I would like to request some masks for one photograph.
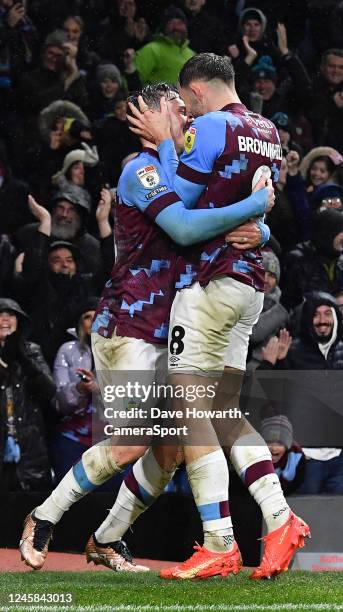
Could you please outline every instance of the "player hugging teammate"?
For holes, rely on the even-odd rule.
[[[232,64],[228,58],[206,53],[191,58],[180,72],[180,93],[166,85],[150,86],[131,99],[132,127],[142,138],[143,152],[125,167],[119,182],[115,229],[119,255],[110,282],[106,285],[93,325],[92,345],[97,371],[107,385],[114,372],[146,372],[151,380],[161,380],[165,375],[166,343],[169,319],[169,372],[173,385],[207,384],[215,378],[218,383],[218,392],[214,400],[205,397],[195,405],[201,410],[209,410],[212,405],[223,411],[238,402],[250,335],[262,309],[264,272],[258,247],[268,239],[269,231],[260,218],[273,206],[274,196],[270,179],[261,175],[261,167],[267,166],[276,182],[282,156],[276,129],[271,122],[247,110],[241,103],[235,90]],[[116,439],[98,444],[87,451],[46,501],[27,517],[20,547],[25,563],[37,568],[43,566],[53,527],[72,504],[132,461],[139,459],[123,482],[116,501],[108,516],[87,544],[87,558],[115,570],[142,571],[147,569],[134,564],[122,537],[134,520],[156,499],[172,476],[179,461],[184,458],[190,483],[203,525],[205,546],[196,546],[194,554],[184,563],[160,572],[163,578],[180,579],[237,573],[241,567],[241,557],[234,537],[228,501],[228,468],[222,447],[261,509],[268,531],[262,563],[251,576],[256,579],[270,577],[286,570],[293,556],[309,534],[309,527],[291,511],[283,495],[267,446],[246,420],[228,421],[221,431],[209,418],[194,421],[193,438],[179,440],[180,446],[146,448],[149,444],[126,448]],[[186,119],[183,100],[194,121],[185,136],[185,149],[178,161]],[[185,413],[189,407],[187,400],[180,399],[177,406]],[[185,247],[180,254],[177,244]]]

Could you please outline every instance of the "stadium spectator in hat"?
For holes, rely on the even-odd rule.
[[[62,192],[67,191],[71,188],[80,201],[84,201],[88,203],[91,213],[93,213],[92,202],[93,194],[95,198],[98,191],[98,186],[100,182],[99,171],[99,157],[96,146],[91,147],[86,143],[82,143],[80,149],[74,149],[65,156],[62,167],[52,178],[51,183],[58,191]],[[88,229],[92,230],[93,226],[92,222],[87,222]]]
[[[179,73],[185,62],[193,56],[194,52],[188,45],[188,29],[186,16],[182,10],[172,5],[165,12],[162,19],[160,31],[151,42],[144,46],[137,52],[136,59],[136,65],[141,79],[144,84],[155,83],[164,81],[173,84],[177,83]]]
[[[306,460],[303,452],[299,445],[294,441],[292,424],[285,415],[280,414],[263,419],[261,423],[261,434],[268,446],[271,453],[274,468],[279,478],[283,492],[287,495],[296,491],[304,481]]]
[[[26,340],[29,323],[29,319],[18,303],[11,299],[0,298],[0,489],[6,491],[33,490],[46,490],[50,484],[50,469],[46,441],[46,434],[43,415],[44,408],[48,408],[48,403],[54,396],[56,388],[39,346]]]
[[[97,304],[99,298],[91,297],[76,306],[72,319],[73,326],[67,330],[73,338],[64,343],[58,350],[53,367],[53,376],[57,389],[57,410],[61,418],[55,429],[52,441],[52,459],[56,481],[58,483],[69,469],[92,444],[92,414],[94,410],[92,406],[92,394],[97,392],[98,388],[93,375],[94,366],[90,342],[91,325]]]
[[[340,212],[343,212],[343,189],[340,185],[332,184],[323,184],[318,187],[313,194],[311,201],[311,205],[313,209],[317,212],[321,212],[328,209],[334,209]]]
[[[278,57],[277,47],[275,45],[272,41],[270,36],[267,36],[267,19],[263,11],[258,8],[250,7],[242,11],[239,20],[239,35],[236,44],[241,55],[244,54],[244,38],[248,40],[249,45],[255,52],[255,63],[257,63],[262,56],[267,55],[271,57],[275,62]]]
[[[306,183],[307,190],[310,194],[320,185],[336,183],[339,184],[341,181],[341,177],[343,166],[343,157],[339,152],[331,147],[324,146],[322,147],[316,147],[309,152],[302,160],[299,167],[300,173]]]
[[[30,183],[35,195],[45,202],[51,195],[51,179],[62,167],[65,156],[73,150],[81,148],[83,143],[93,146],[91,125],[88,116],[76,105],[68,101],[58,100],[45,107],[40,113],[38,119],[38,133],[32,134],[27,146],[25,154],[27,173],[30,178]]]
[[[293,127],[289,117],[286,113],[281,112],[277,112],[271,117],[271,121],[277,126],[284,157],[292,150],[298,151],[299,155],[301,152],[301,148],[298,143],[294,141],[293,134]]]
[[[216,15],[208,11],[206,5],[206,0],[183,0],[182,7],[187,19],[189,38],[189,45],[196,53],[207,52],[212,52],[218,54],[223,54],[226,50],[226,40],[225,31],[222,23]]]
[[[287,308],[293,308],[302,302],[304,294],[311,291],[318,290],[332,294],[343,287],[343,214],[335,209],[329,209],[319,213],[315,216],[313,228],[313,235],[310,241],[299,243],[296,248],[285,255],[282,288],[282,301]]]
[[[66,33],[62,30],[56,30],[47,36],[42,49],[40,65],[30,72],[23,74],[19,80],[16,91],[18,103],[23,114],[29,120],[29,127],[36,126],[37,116],[42,109],[57,100],[68,100],[74,103],[84,110],[88,110],[88,94],[86,84],[79,71],[76,60],[77,52],[77,47],[69,41]]]
[[[99,64],[96,70],[96,82],[92,98],[92,107],[91,114],[94,119],[99,119],[104,117],[113,111],[114,102],[117,95],[127,88],[122,75],[116,65],[110,64]]]
[[[277,335],[281,329],[287,326],[289,319],[288,312],[280,302],[281,296],[281,292],[279,286],[281,272],[279,259],[272,250],[263,250],[263,263],[265,271],[265,288],[263,308],[258,321],[253,328],[249,343],[249,354],[247,366],[249,370],[256,369],[263,359],[263,348],[271,337]]]
[[[316,144],[319,145],[331,146],[339,151],[343,150],[343,48],[327,49],[322,55],[319,73],[312,83],[311,90],[305,101],[306,103],[306,114],[311,123]]]
[[[54,193],[51,204],[51,219],[49,223],[49,238],[43,241],[48,243],[58,240],[66,240],[74,245],[82,256],[81,268],[83,273],[90,274],[97,286],[101,287],[103,281],[104,270],[110,269],[109,259],[113,265],[113,248],[112,231],[107,220],[102,219],[99,227],[100,241],[87,231],[87,227],[90,210],[90,202],[86,192],[77,185],[69,185],[66,189]],[[22,251],[27,252],[34,248],[37,240],[38,223],[24,226],[18,233],[18,246]],[[50,212],[46,209],[34,209],[38,215],[37,220],[41,221],[41,213],[50,219]]]

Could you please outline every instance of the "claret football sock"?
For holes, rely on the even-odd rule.
[[[289,507],[285,499],[278,476],[275,472],[270,452],[263,439],[260,435],[256,433],[243,436],[236,441],[231,450],[230,458],[237,472],[253,497],[260,507],[268,529],[268,533],[282,526],[287,520],[289,513]]]
[[[154,501],[163,491],[174,475],[175,471],[168,471],[160,467],[153,453],[152,449],[148,449],[144,455],[138,460],[130,471],[126,476],[120,488],[115,504],[110,510],[108,515],[95,533],[96,538],[99,543],[113,542],[121,539],[127,530],[134,522]]]
[[[234,542],[234,538],[231,518],[229,508],[228,495],[229,477],[226,459],[222,450],[217,450],[213,452],[196,459],[187,465],[188,478],[199,513],[202,521],[204,534],[204,547],[213,552],[225,552],[231,550]]]

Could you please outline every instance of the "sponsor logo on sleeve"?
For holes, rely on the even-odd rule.
[[[151,189],[157,186],[160,181],[160,177],[158,173],[157,168],[153,165],[148,165],[138,170],[137,173],[138,178],[142,184],[146,189]]]
[[[184,139],[184,147],[185,151],[189,154],[192,150],[194,145],[196,134],[197,131],[195,127],[191,127],[186,131]]]
[[[161,185],[149,193],[145,195],[146,200],[150,200],[162,193],[168,191],[168,187],[165,185]]]

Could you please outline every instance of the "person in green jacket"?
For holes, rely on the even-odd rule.
[[[188,36],[187,20],[185,15],[181,9],[171,6],[166,11],[164,15],[161,27],[161,31],[154,37],[153,41],[145,45],[137,52],[136,59],[136,66],[143,84],[147,84],[165,81],[175,85],[178,80],[178,75],[185,62],[192,57],[195,53],[188,45],[187,35]]]

